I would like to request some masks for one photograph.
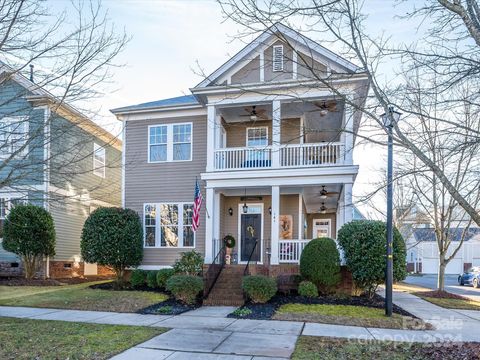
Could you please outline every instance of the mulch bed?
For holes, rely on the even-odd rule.
[[[185,312],[196,309],[202,306],[201,300],[197,301],[197,303],[193,305],[188,305],[178,301],[173,298],[169,298],[169,299],[163,302],[156,304],[150,306],[145,308],[138,311],[138,313],[144,314],[167,315],[178,315]]]
[[[462,296],[445,291],[433,290],[435,291],[418,292],[413,294],[423,297],[437,298],[450,299],[469,300],[469,299]]]
[[[55,286],[72,285],[95,281],[106,280],[111,279],[111,277],[101,276],[90,276],[86,277],[80,277],[57,279],[26,279],[22,277],[0,277],[0,286]]]
[[[362,306],[376,308],[384,308],[384,299],[376,293],[372,299],[365,296],[337,297],[333,296],[322,296],[315,298],[310,298],[297,295],[282,295],[276,294],[270,301],[265,304],[255,304],[248,302],[242,307],[251,310],[251,314],[243,316],[239,316],[234,314],[229,314],[228,317],[233,318],[255,319],[262,320],[266,320],[271,319],[277,310],[282,305],[291,303],[304,304],[317,304],[340,305],[345,305]],[[394,304],[393,307],[393,312],[407,317],[418,318]]]
[[[127,284],[126,282],[124,286],[119,287],[115,281],[90,285],[89,288],[96,289],[104,290],[117,291],[140,291],[153,292],[162,293],[166,292],[161,289],[157,288],[151,288],[145,285],[141,286],[133,287],[128,283]]]
[[[466,360],[476,360],[480,359],[480,343],[465,342],[463,343],[448,343],[429,345],[420,346],[416,349],[415,353],[420,357],[418,358],[433,360],[455,360],[459,359]]]

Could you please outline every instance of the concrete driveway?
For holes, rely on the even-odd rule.
[[[467,297],[480,302],[480,289],[476,289],[471,286],[460,286],[457,281],[458,275],[445,275],[445,290],[449,292]],[[408,276],[405,280],[406,283],[432,289],[436,289],[437,281],[437,275],[431,274],[420,276]]]

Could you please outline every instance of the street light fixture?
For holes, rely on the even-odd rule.
[[[393,289],[393,183],[392,185],[393,177],[393,126],[399,121],[401,113],[395,111],[393,107],[389,106],[387,113],[381,115],[384,127],[387,129],[388,137],[388,153],[387,176],[387,220],[386,253],[385,300],[385,314],[388,316],[392,316],[392,312],[393,306],[392,302],[393,292],[392,287]]]

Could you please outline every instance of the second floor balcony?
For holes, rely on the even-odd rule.
[[[274,100],[270,103],[209,106],[208,119],[209,127],[207,157],[207,172],[226,172],[230,171],[329,167],[334,166],[352,165],[353,121],[348,121],[344,104],[334,100],[323,100],[295,102]]]

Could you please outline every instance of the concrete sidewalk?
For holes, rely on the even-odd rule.
[[[173,329],[130,349],[113,358],[118,360],[137,359],[225,359],[288,359],[292,354],[299,335],[320,336],[366,340],[381,340],[411,342],[476,341],[480,341],[480,333],[474,330],[480,328],[480,312],[450,310],[441,308],[408,293],[394,292],[394,302],[413,314],[436,325],[437,330],[410,330],[384,329],[302,322],[267,320],[253,320],[225,318],[235,307],[203,307],[177,316],[159,315],[145,315],[130,313],[122,313],[18,307],[0,307],[0,316],[45,320],[55,320],[104,324],[115,324],[162,327]]]

